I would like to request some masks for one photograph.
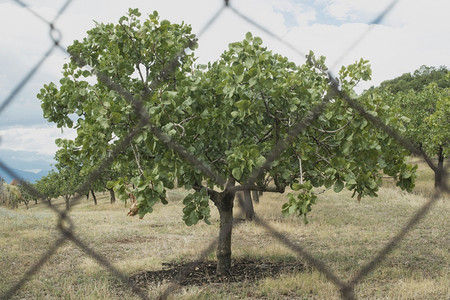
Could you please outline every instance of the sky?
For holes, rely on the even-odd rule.
[[[387,80],[418,69],[421,65],[450,67],[450,0],[400,0],[380,24],[369,25],[393,0],[229,0],[230,5],[236,10],[268,29],[304,54],[312,50],[317,54],[327,56],[327,64],[335,74],[340,66],[350,64],[361,58],[369,60],[373,71],[372,81],[357,86],[358,92]],[[157,9],[162,19],[166,19],[174,23],[184,22],[192,25],[194,33],[198,33],[224,5],[224,0],[136,0],[122,1],[100,0],[74,0],[57,19],[53,36],[61,38],[61,45],[66,48],[76,39],[81,40],[94,25],[94,21],[106,23],[114,23],[131,8],[139,8],[144,17]],[[52,157],[57,149],[54,140],[61,137],[74,139],[76,132],[65,128],[63,133],[53,124],[49,123],[43,118],[40,103],[36,96],[43,85],[52,82],[57,83],[61,77],[62,64],[68,60],[68,54],[58,48],[53,51],[26,85],[0,114],[0,149],[30,151]],[[49,26],[24,7],[11,0],[0,0],[0,106],[30,70],[43,56],[52,45]],[[244,20],[231,9],[227,7],[201,36],[199,40],[199,48],[195,51],[199,64],[218,59],[229,43],[242,40],[248,30],[255,36],[260,36],[270,50],[284,55],[298,64],[304,63],[304,57]],[[21,1],[47,20],[52,20],[65,1],[59,0]],[[353,47],[349,49],[361,36],[365,37]]]

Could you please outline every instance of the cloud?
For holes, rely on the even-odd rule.
[[[76,131],[72,129],[64,129],[64,133],[54,125],[41,125],[43,126],[31,127],[20,127],[16,126],[3,129],[0,130],[0,149],[5,149],[17,151],[31,151],[43,154],[49,154],[53,155],[58,149],[54,142],[58,138],[64,138],[73,139],[76,135]]]
[[[298,2],[293,0],[279,0],[281,1],[271,2],[273,12],[280,12],[284,19],[284,23],[287,27],[298,26],[306,26],[312,22],[316,20],[316,11],[313,7],[309,6],[305,3]]]
[[[387,16],[385,21],[380,25],[375,25],[369,29],[369,25],[362,22],[349,22],[336,25],[315,24],[305,27],[293,27],[285,37],[304,52],[311,48],[319,55],[325,55],[330,66],[337,62],[337,68],[333,70],[335,74],[341,65],[347,65],[361,58],[370,60],[373,71],[373,81],[361,84],[359,91],[378,84],[382,81],[396,77],[404,73],[413,71],[422,65],[438,66],[443,65],[450,66],[450,58],[447,54],[450,50],[450,40],[444,37],[450,36],[450,23],[446,13],[450,7],[450,3],[442,1],[415,1],[400,1]],[[329,14],[331,7],[336,7],[332,17],[351,19],[353,14],[364,17],[368,22],[374,19],[391,1],[362,1],[336,0],[334,1],[326,1]],[[367,33],[361,41],[346,53],[348,47],[364,33]],[[346,55],[341,61],[337,61],[342,55]]]
[[[377,14],[381,13],[387,7],[392,3],[392,0],[379,0],[375,1],[371,0],[331,0],[326,2],[324,10],[329,16],[338,20],[345,21],[356,21],[360,22],[367,23],[371,22]]]

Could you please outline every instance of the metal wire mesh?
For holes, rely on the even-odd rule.
[[[374,270],[399,243],[412,228],[424,217],[443,192],[448,194],[448,188],[444,183],[443,189],[436,191],[432,197],[415,213],[403,227],[378,253],[375,257],[358,271],[351,280],[345,281],[322,262],[300,246],[290,241],[288,237],[276,230],[265,221],[255,216],[255,222],[269,233],[282,244],[307,261],[319,271],[331,282],[340,289],[342,299],[355,299],[355,288],[370,272]],[[149,126],[153,134],[181,157],[209,176],[211,180],[218,184],[222,185],[227,181],[214,172],[211,167],[194,156],[152,123],[147,111],[143,106],[142,98],[138,99],[121,86],[113,81],[108,75],[94,69],[96,77],[110,89],[116,91],[133,106],[140,117],[140,123],[127,137],[120,141],[112,152],[86,179],[79,187],[79,191],[84,191],[94,181],[99,177],[121,151],[144,126]],[[104,267],[112,274],[129,287],[137,295],[143,299],[148,299],[147,292],[131,281],[127,275],[122,272],[103,256],[90,247],[74,234],[72,222],[67,210],[62,210],[49,203],[48,207],[59,215],[57,229],[62,234],[21,278],[0,297],[2,299],[8,299],[24,286],[25,282],[40,270],[63,244],[70,241],[91,258]],[[55,28],[55,21],[63,15],[71,0],[65,1],[58,11],[53,20],[49,21],[33,10],[26,4],[19,0],[14,0],[21,6],[43,22],[48,25],[53,43],[39,61],[17,85],[0,106],[0,114],[15,100],[18,93],[25,87],[36,72],[55,49],[67,52],[60,44],[61,33],[63,29]],[[278,142],[266,158],[266,162],[253,172],[245,186],[251,186],[254,182],[284,150],[291,141],[321,115],[330,99],[326,97],[311,110],[308,116],[291,129],[287,138]],[[413,143],[375,116],[366,112],[363,107],[339,89],[333,74],[326,74],[332,87],[332,93],[339,94],[347,103],[369,121],[387,133],[404,147],[413,153],[429,159],[423,151],[415,147]],[[233,6],[230,2],[226,0],[222,8],[217,11],[200,31],[199,35],[204,34],[224,11],[228,9],[247,23],[282,43],[296,53],[305,56],[303,52],[299,50],[264,26],[256,22]],[[202,262],[217,244],[217,240],[213,239],[199,254],[191,268],[195,268],[197,263]],[[188,268],[160,295],[160,299],[165,299],[177,289],[177,283],[190,272]],[[399,0],[394,0],[375,19],[370,25],[380,24]],[[336,64],[369,34],[372,27],[368,28],[340,57]],[[13,177],[19,178],[4,162],[0,161],[0,168]],[[30,194],[40,197],[39,192],[25,182],[21,182]],[[72,54],[73,59],[81,66],[87,65],[83,58]],[[246,204],[239,193],[237,200],[242,207],[246,208]],[[162,73],[173,72],[173,66],[169,65]],[[72,206],[79,202],[80,195],[72,200]],[[173,62],[178,60],[178,55]],[[160,82],[154,82],[155,86]]]

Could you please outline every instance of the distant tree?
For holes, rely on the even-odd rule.
[[[64,66],[60,86],[53,83],[44,86],[38,96],[42,103],[44,117],[62,127],[76,127],[78,135],[73,143],[84,156],[95,159],[108,157],[109,149],[134,133],[129,147],[116,156],[112,167],[123,175],[110,184],[122,198],[128,198],[130,183],[134,186],[133,192],[138,202],[138,212],[141,217],[153,211],[153,207],[157,202],[167,203],[166,189],[173,189],[177,185],[191,191],[184,199],[183,220],[188,225],[196,224],[200,220],[210,223],[210,201],[217,207],[220,217],[217,274],[228,274],[231,264],[231,238],[235,192],[241,190],[276,192],[283,193],[288,185],[297,192],[288,195],[288,201],[282,208],[284,214],[306,215],[316,200],[312,187],[333,187],[337,193],[346,188],[359,198],[363,196],[375,196],[381,181],[381,172],[396,177],[399,186],[409,189],[413,187],[415,168],[405,163],[406,152],[385,133],[372,125],[349,106],[340,93],[335,93],[326,75],[325,58],[316,59],[311,52],[305,65],[299,66],[280,55],[273,53],[262,46],[262,40],[248,33],[242,42],[232,43],[216,63],[194,67],[194,52],[184,53],[187,48],[195,49],[195,38],[189,26],[173,24],[165,20],[160,22],[156,11],[141,24],[138,10],[130,10],[129,15],[120,18],[119,24],[97,24],[83,41],[76,41],[68,49],[73,59]],[[358,81],[370,78],[371,71],[367,61],[361,60],[352,65],[342,68],[339,76],[340,90],[354,96],[353,87]],[[399,125],[394,116],[377,99],[361,98],[361,103],[373,114],[395,127]],[[142,106],[136,107],[120,94],[102,81],[92,79],[93,70],[100,71],[131,94],[143,99]],[[297,136],[290,136],[291,129],[308,117],[312,108],[322,102],[328,99],[325,111]],[[282,152],[269,165],[266,158],[273,147],[289,137],[291,138]],[[140,110],[148,114],[152,125],[145,125],[141,131],[134,131],[141,126]],[[188,161],[185,157],[194,157],[203,164],[210,166],[211,172]],[[173,151],[169,138],[188,151]],[[82,57],[93,69],[84,68],[77,63],[77,57]],[[253,182],[246,183],[258,167],[263,167]],[[131,179],[127,174],[131,165],[134,169]],[[80,117],[74,122],[70,117],[76,113]]]
[[[40,193],[45,197],[49,204],[51,203],[51,199],[57,198],[61,196],[65,199],[65,204],[67,211],[70,207],[70,198],[76,193],[78,188],[81,181],[81,177],[79,172],[79,168],[59,163],[56,163],[55,166],[57,171],[52,170],[45,176],[36,182],[35,186]]]
[[[380,88],[384,90],[388,90],[395,94],[399,92],[407,92],[411,90],[418,92],[422,91],[425,87],[432,83],[433,83],[439,88],[443,89],[450,88],[450,82],[446,77],[449,71],[446,66],[437,67],[426,66],[424,65],[412,73],[406,73],[394,79],[385,81],[380,84]]]
[[[18,208],[19,203],[23,201],[23,198],[19,188],[16,184],[8,184],[3,180],[1,181],[0,182],[1,185],[0,190],[0,205],[5,205],[6,207],[13,208]]]
[[[58,139],[54,142],[60,147],[56,154],[55,159],[62,164],[74,167],[79,170],[80,184],[83,182],[82,178],[86,179],[98,166],[101,161],[107,157],[108,153],[98,157],[86,156],[86,152],[80,151],[82,147],[76,145],[74,141],[65,139]],[[91,180],[88,191],[85,191],[88,199],[91,192],[95,205],[97,205],[97,201],[95,192],[100,192],[106,189],[110,195],[110,201],[112,205],[116,200],[115,192],[112,187],[108,187],[108,182],[113,181],[118,179],[120,172],[110,166],[108,166],[102,170],[101,174]]]
[[[443,182],[442,176],[444,168],[444,159],[449,156],[450,136],[450,72],[446,67],[437,68],[423,66],[412,74],[407,73],[395,79],[383,82],[378,88],[368,93],[373,95],[376,94],[382,98],[384,103],[390,106],[405,117],[402,121],[406,129],[404,135],[413,141],[415,145],[421,149],[430,157],[437,157],[438,165],[435,167],[429,164],[435,173],[435,187],[440,186]]]
[[[30,201],[35,201],[35,203],[37,202],[38,198],[37,196],[31,193],[29,188],[25,188],[24,184],[22,183],[21,183],[16,186],[18,187],[22,197],[21,198],[21,202],[23,202],[28,210]],[[26,184],[28,187],[32,187],[35,185],[28,182],[26,182]]]
[[[77,189],[79,188],[83,178],[80,174],[80,168],[79,166],[56,163],[55,165],[58,171],[57,182],[58,186],[57,187],[58,194],[63,197],[65,201],[66,209],[69,210],[70,208],[70,198],[80,191]]]
[[[60,196],[59,187],[58,188],[59,180],[58,173],[53,170],[52,170],[45,176],[41,177],[35,184],[36,189],[37,189],[44,198],[43,200],[45,200],[50,204],[51,204],[51,200]]]

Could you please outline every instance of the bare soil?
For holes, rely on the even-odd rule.
[[[182,263],[163,263],[163,270],[141,272],[130,277],[131,281],[144,288],[149,285],[165,282],[176,282],[183,286],[187,286],[194,285],[198,286],[206,284],[232,282],[252,282],[269,277],[274,278],[282,274],[305,271],[310,268],[303,263],[296,261],[274,261],[243,258],[234,260],[229,274],[225,276],[220,276],[216,275],[216,261],[209,261]]]

